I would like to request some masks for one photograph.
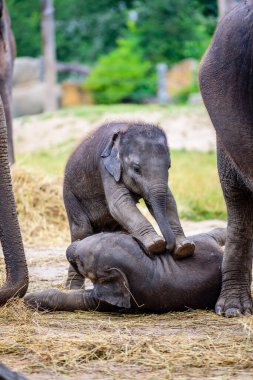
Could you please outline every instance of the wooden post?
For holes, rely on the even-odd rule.
[[[54,14],[53,0],[41,0],[42,10],[42,35],[43,43],[44,65],[44,79],[46,83],[45,109],[45,111],[53,111],[57,109],[57,96],[56,92],[57,74],[56,62],[55,39]]]
[[[219,19],[221,19],[223,17],[231,10],[241,1],[239,0],[218,0],[219,15]]]

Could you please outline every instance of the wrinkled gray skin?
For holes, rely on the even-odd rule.
[[[213,308],[221,290],[221,276],[222,252],[221,246],[225,244],[226,229],[216,229],[207,234],[201,234],[189,237],[196,244],[195,255],[181,260],[176,260],[166,252],[160,255],[149,255],[145,250],[135,239],[128,234],[120,233],[102,233],[88,237],[80,241],[73,242],[67,251],[67,257],[70,262],[82,276],[90,279],[95,287],[91,290],[82,290],[67,292],[63,292],[53,289],[29,294],[25,297],[25,301],[28,306],[42,310],[72,311],[77,310],[120,311],[145,312],[155,312],[180,311],[188,308],[197,309]]]
[[[69,222],[72,242],[103,231],[113,232],[123,230],[128,232],[142,243],[146,249],[153,253],[163,252],[167,241],[167,250],[180,258],[192,255],[194,251],[194,245],[186,239],[179,220],[175,200],[168,186],[168,172],[170,165],[169,151],[166,137],[163,131],[156,126],[145,124],[112,122],[99,128],[79,145],[70,158],[66,166],[64,184],[64,200]],[[165,239],[157,235],[151,224],[135,206],[141,198],[144,198],[146,205],[155,218]],[[81,288],[83,281],[70,266],[67,284],[72,288]]]
[[[4,365],[1,362],[0,365],[0,379],[3,380],[27,380],[27,378],[20,374],[16,372],[14,372],[9,369]]]
[[[252,302],[250,289],[252,278],[253,209],[253,77],[253,1],[244,1],[234,9],[220,22],[212,42],[202,62],[200,72],[200,85],[203,98],[217,134],[218,167],[221,184],[227,207],[228,215],[228,237],[226,245],[222,271],[223,280],[221,293],[216,306],[216,314],[234,317],[243,314],[252,314]]]
[[[28,287],[28,274],[24,251],[16,210],[14,197],[12,187],[8,158],[7,135],[7,130],[3,106],[0,97],[0,238],[5,260],[6,272],[6,281],[0,289],[0,305],[5,304],[11,297],[23,297]]]
[[[0,0],[0,93],[4,106],[6,118],[8,133],[8,147],[9,161],[12,165],[15,161],[14,154],[13,142],[12,119],[11,103],[12,91],[12,85],[13,69],[14,61],[16,54],[16,50],[14,37],[11,28],[11,24],[5,1]]]

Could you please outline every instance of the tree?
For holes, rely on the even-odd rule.
[[[108,54],[115,49],[117,39],[123,37],[126,30],[126,26],[130,11],[135,11],[141,46],[145,57],[154,64],[162,60],[169,64],[188,57],[200,58],[207,46],[215,28],[217,13],[217,0],[103,0],[54,0],[55,10],[56,43],[58,60],[65,62],[74,61],[94,65],[101,55]],[[27,1],[15,0],[6,0],[11,15],[13,28],[17,43],[18,55],[22,56],[26,55],[35,57],[41,55],[40,22],[40,0]]]
[[[203,16],[204,9],[198,0],[193,0],[189,1],[183,0],[144,0],[136,7],[138,14],[138,24],[142,47],[145,49],[145,57],[155,63],[161,62],[165,62],[169,64],[177,62],[182,59],[190,57],[196,58],[200,58],[208,45],[216,23],[216,19],[213,15]]]
[[[96,1],[92,0],[54,0],[55,12],[56,40],[57,52],[57,56],[60,61],[76,61],[86,63],[94,64],[101,54],[110,52],[116,45],[116,40],[120,35],[120,31],[124,28],[126,23],[128,10],[132,7],[133,0],[100,0]],[[13,0],[7,0],[7,4],[11,15],[13,28],[16,39],[18,56],[29,56],[36,57],[41,55],[40,20],[40,0],[27,1]]]
[[[137,102],[142,100],[146,97],[155,92],[155,79],[153,67],[151,63],[144,59],[143,51],[140,47],[138,36],[136,32],[135,24],[129,21],[126,36],[117,40],[117,44],[116,48],[106,55],[101,56],[85,83],[85,87],[91,91],[94,97],[97,102],[107,104],[125,101],[132,101]]]

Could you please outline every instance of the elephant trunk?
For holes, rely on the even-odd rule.
[[[161,232],[167,243],[166,247],[168,251],[172,253],[174,251],[176,242],[175,237],[170,226],[168,218],[166,205],[167,193],[167,185],[153,185],[148,199],[148,203],[152,213],[159,227]]]
[[[25,295],[28,287],[28,272],[23,245],[22,239],[18,222],[14,196],[12,187],[8,156],[6,123],[2,101],[0,101],[0,238],[3,250],[5,260],[6,272],[6,281],[0,289],[0,305],[4,304],[11,298],[16,296],[21,297]]]

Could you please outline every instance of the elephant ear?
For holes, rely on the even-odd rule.
[[[117,182],[119,182],[121,175],[121,165],[119,157],[119,154],[116,142],[119,133],[115,133],[111,138],[109,142],[101,155],[102,158],[106,169],[114,178]]]
[[[131,308],[130,297],[130,292],[127,278],[122,271],[116,268],[113,268],[109,270],[111,273],[110,278],[104,282],[100,283],[94,283],[94,297],[109,304],[117,306],[123,308]]]

